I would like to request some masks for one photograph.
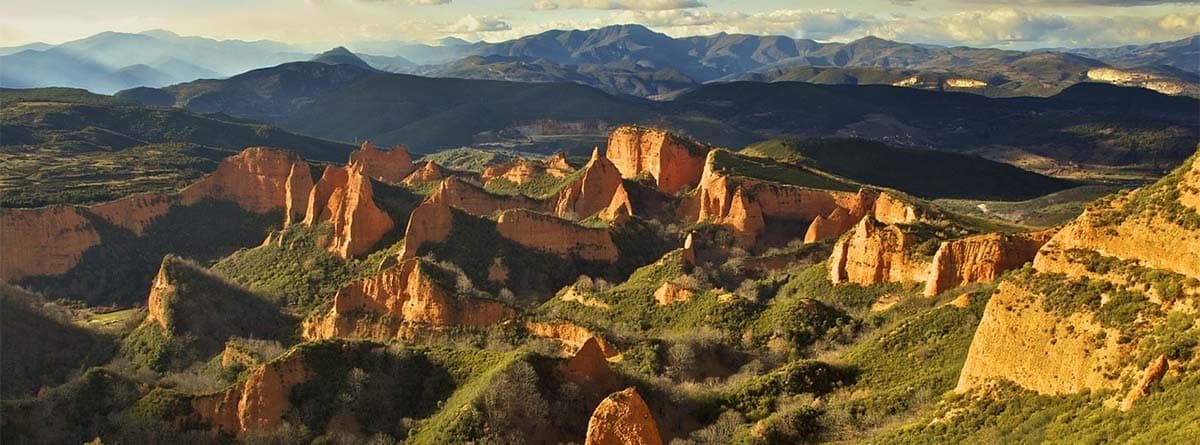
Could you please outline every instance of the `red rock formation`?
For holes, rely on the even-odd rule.
[[[1120,407],[1121,411],[1128,411],[1136,401],[1148,395],[1154,384],[1158,383],[1165,375],[1169,367],[1169,365],[1164,355],[1159,355],[1159,357],[1149,364],[1144,373],[1142,380],[1128,392],[1126,396],[1122,401]]]
[[[560,191],[556,199],[555,214],[561,217],[572,219],[582,219],[613,207],[619,208],[621,205],[630,206],[628,196],[625,192],[621,173],[608,159],[601,157],[598,148],[593,153],[591,158],[584,168],[582,177]]]
[[[835,244],[830,260],[830,280],[835,283],[850,282],[866,286],[886,282],[921,282],[926,279],[930,263],[926,260],[914,258],[909,250],[921,241],[895,225],[884,224],[877,221],[872,217],[866,216],[852,230]]]
[[[594,340],[604,356],[610,358],[620,355],[620,351],[588,329],[573,323],[564,321],[550,322],[542,322],[526,321],[524,326],[531,334],[539,337],[556,339],[569,349],[565,351],[568,356],[573,355],[589,341]]]
[[[1120,388],[1124,380],[1140,375],[1152,377],[1160,372],[1155,366],[1144,371],[1133,366],[1129,358],[1140,341],[1166,341],[1157,347],[1166,348],[1173,341],[1154,334],[1166,322],[1165,318],[1140,311],[1133,343],[1122,342],[1128,331],[1101,320],[1096,311],[1083,305],[1067,313],[1049,308],[1045,299],[1063,297],[1046,294],[1042,288],[1059,280],[1087,278],[1092,289],[1097,282],[1140,295],[1163,313],[1178,309],[1176,304],[1163,299],[1154,288],[1139,280],[1146,270],[1168,271],[1183,275],[1182,291],[1195,296],[1200,289],[1186,283],[1188,279],[1200,278],[1200,232],[1164,215],[1166,208],[1177,216],[1195,216],[1186,196],[1200,189],[1200,174],[1196,174],[1197,154],[1181,167],[1155,184],[1099,202],[1063,228],[1041,247],[1033,262],[1032,270],[1002,281],[988,301],[965,361],[956,390],[967,391],[1001,378],[1042,394],[1058,394]],[[1119,267],[1102,270],[1089,267],[1097,257],[1123,264],[1138,264],[1136,272]],[[1100,298],[1112,297],[1107,291]]]
[[[546,164],[548,168],[552,171],[556,170],[560,172],[567,172],[574,169],[567,160],[565,152],[559,151],[549,158],[547,159]]]
[[[299,354],[288,354],[278,360],[266,364],[254,371],[245,381],[226,390],[212,395],[198,397],[192,400],[192,407],[197,416],[225,433],[236,435],[254,431],[268,431],[276,429],[282,424],[283,416],[290,407],[289,397],[293,388],[311,378],[311,372],[306,368],[304,358]]]
[[[431,161],[423,162],[422,167],[411,174],[404,178],[403,183],[409,185],[417,184],[422,182],[439,181],[445,179],[447,175],[443,168],[436,163]]]
[[[681,251],[681,261],[685,268],[690,268],[696,265],[696,254],[694,244],[694,238],[692,233],[689,233],[685,239]]]
[[[147,305],[148,312],[146,320],[158,324],[163,330],[168,332],[171,328],[171,324],[167,310],[169,303],[167,299],[176,293],[175,284],[170,281],[166,270],[168,263],[164,261],[152,282],[150,292],[148,296]]]
[[[569,360],[564,363],[562,372],[565,379],[578,385],[582,388],[605,393],[614,389],[618,383],[618,377],[609,367],[605,355],[600,346],[599,340],[595,337],[590,337]]]
[[[405,335],[413,327],[424,327],[436,330],[454,326],[480,327],[495,324],[514,315],[513,310],[500,302],[457,296],[433,278],[425,268],[434,267],[414,259],[406,260],[375,275],[350,284],[337,292],[332,311],[318,319],[306,321],[304,328],[305,339],[318,339],[338,337],[361,337],[384,339]],[[373,315],[372,322],[363,320],[363,315]],[[380,325],[387,322],[378,316],[387,316],[392,324]]]
[[[415,169],[410,155],[406,147],[402,145],[398,145],[387,151],[378,150],[368,141],[362,144],[359,150],[354,151],[350,155],[349,163],[355,163],[363,165],[365,176],[387,183],[393,183],[401,181]]]
[[[293,152],[279,149],[256,147],[247,149],[236,155],[222,161],[215,172],[182,190],[182,203],[187,206],[206,199],[233,201],[243,208],[256,213],[266,213],[273,210],[286,208],[299,209],[299,202],[289,201],[288,184],[293,187],[292,198],[298,201],[304,185],[303,175],[295,172],[308,172],[308,166],[302,158]],[[307,181],[311,184],[311,175]]]
[[[490,166],[484,169],[481,174],[481,179],[485,184],[496,179],[503,179],[518,184],[523,184],[528,182],[537,176],[547,172],[546,166],[540,163],[522,158],[518,158],[496,165]]]
[[[404,244],[398,258],[404,259],[415,258],[421,246],[430,243],[437,243],[445,241],[450,233],[453,215],[451,209],[435,194],[424,201],[411,213],[405,234]]]
[[[943,242],[934,257],[924,292],[926,296],[933,296],[950,289],[971,283],[990,282],[996,279],[1004,272],[1033,260],[1038,250],[1054,235],[1056,229],[1037,232],[1013,234],[992,233]]]
[[[618,185],[614,192],[611,200],[607,207],[600,212],[600,218],[611,221],[617,221],[633,215],[631,200],[623,184]]]
[[[520,208],[535,209],[541,209],[545,207],[544,203],[522,196],[512,196],[494,195],[474,185],[465,182],[454,175],[445,179],[434,193],[439,200],[450,206],[458,208],[475,215],[490,215],[498,211]]]
[[[695,295],[694,292],[671,282],[665,282],[654,292],[654,297],[658,306],[664,306],[677,303],[690,301]]]
[[[176,197],[158,193],[143,194],[135,195],[113,201],[89,206],[88,210],[115,225],[129,230],[139,236],[143,235],[146,228],[161,216],[166,214],[177,201]]]
[[[804,243],[812,243],[821,241],[827,239],[839,237],[853,227],[857,221],[846,209],[839,207],[832,212],[827,218],[819,215],[811,222],[806,232],[804,239]]]
[[[633,178],[645,173],[651,175],[656,181],[658,189],[668,193],[674,193],[697,184],[704,169],[704,163],[708,147],[662,130],[630,126],[616,128],[608,139],[606,155],[618,169],[624,178]]]
[[[308,224],[315,224],[328,221],[332,225],[333,235],[326,243],[327,249],[343,258],[348,258],[366,253],[395,227],[391,217],[374,203],[371,181],[363,173],[363,167],[359,164],[353,163],[344,168],[332,167],[327,168],[321,179],[310,193],[308,211],[304,222]],[[321,199],[327,192],[328,195],[322,206]]]
[[[86,250],[99,243],[100,237],[82,209],[71,206],[52,206],[38,209],[0,209],[0,278],[9,281],[31,276],[60,274],[69,270],[77,264]]]
[[[309,196],[314,184],[312,178],[311,171],[307,165],[294,164],[287,179],[285,187],[285,219],[284,226],[287,227],[305,217],[307,212]]]
[[[881,192],[874,200],[873,211],[872,213],[877,220],[886,224],[913,223],[920,220],[918,210],[912,205],[887,192]]]
[[[500,235],[525,246],[554,253],[561,256],[574,256],[585,260],[611,262],[617,260],[619,253],[607,230],[583,227],[562,219],[522,209],[504,211],[498,218],[496,227]]]
[[[631,387],[619,392],[613,393],[599,404],[590,418],[584,445],[662,445],[662,440],[655,421],[651,415],[648,407],[635,389]]]

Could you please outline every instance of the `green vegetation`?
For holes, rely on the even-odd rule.
[[[896,189],[925,199],[946,198],[963,198],[1005,200],[1020,200],[1033,198],[1062,190],[1075,185],[1070,181],[1052,178],[975,156],[921,149],[894,147],[880,142],[858,139],[778,139],[753,144],[741,150],[741,154],[766,158],[830,173],[862,183]]]
[[[1193,155],[1178,168],[1152,185],[1144,187],[1126,195],[1095,202],[1092,208],[1096,210],[1093,220],[1097,226],[1104,227],[1120,224],[1131,218],[1149,219],[1157,216],[1188,230],[1200,230],[1200,212],[1181,203],[1180,197],[1184,189],[1193,186],[1183,182],[1183,178],[1192,168],[1192,164],[1200,161],[1200,155]],[[1116,206],[1111,205],[1115,200],[1121,203]],[[1193,193],[1200,192],[1196,190],[1189,190]]]
[[[1192,369],[1180,376],[1169,373],[1151,394],[1135,403],[1130,411],[1124,412],[1105,406],[1104,402],[1115,394],[1106,391],[1060,396],[1039,395],[1011,384],[1002,385],[998,390],[981,395],[950,395],[932,412],[908,426],[873,440],[881,444],[945,442],[954,443],[1124,443],[1137,444],[1188,443],[1200,434],[1200,415],[1194,402],[1200,398],[1200,376]]]
[[[1080,215],[1091,201],[1119,190],[1120,186],[1098,185],[1085,185],[1053,193],[1029,200],[1012,202],[983,200],[957,199],[940,199],[933,201],[937,206],[953,213],[965,216],[998,220],[1022,226],[1045,228],[1061,225]]]
[[[138,395],[136,382],[109,371],[99,368],[91,368],[78,379],[47,391],[35,399],[7,400],[0,402],[0,409],[5,414],[0,420],[0,440],[6,443],[83,443],[98,437],[111,437],[119,429],[114,414],[122,412],[134,403]]]
[[[536,153],[502,149],[485,149],[466,147],[438,151],[421,157],[420,160],[434,162],[443,167],[453,170],[477,173],[481,173],[485,168],[521,158],[534,160],[542,159],[544,155]]]
[[[485,185],[485,189],[492,193],[510,195],[521,195],[535,199],[547,199],[557,194],[564,188],[579,179],[584,174],[582,169],[569,174],[559,177],[546,173],[542,173],[535,176],[530,180],[522,184],[518,184],[503,178],[496,178],[489,181]]]
[[[714,163],[714,171],[720,173],[732,176],[738,176],[797,186],[824,189],[850,191],[858,190],[856,186],[822,174],[805,167],[784,164],[770,159],[753,157],[736,154],[725,150],[716,150],[712,156]]]
[[[168,287],[157,290],[160,309],[156,319],[148,319],[125,339],[124,352],[137,365],[156,370],[179,369],[207,359],[223,350],[227,340],[235,336],[267,339],[286,340],[294,329],[294,322],[280,312],[274,304],[211,273],[197,265],[173,256],[168,256],[163,259],[162,274]]]
[[[60,384],[82,369],[107,361],[116,351],[114,338],[75,326],[69,315],[55,310],[39,296],[0,282],[0,324],[4,332],[0,339],[0,356],[5,357],[0,362],[0,399],[12,399],[36,394],[39,388]]]

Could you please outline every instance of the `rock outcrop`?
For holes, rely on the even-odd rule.
[[[428,198],[412,211],[405,233],[404,244],[399,255],[401,259],[415,258],[418,254],[420,247],[426,244],[443,242],[448,238],[452,227],[453,214],[451,208],[436,194]]]
[[[599,338],[591,337],[579,348],[573,356],[564,363],[561,372],[566,380],[576,384],[585,389],[607,393],[615,388],[619,380],[617,374],[609,367],[606,356],[600,346]]]
[[[147,227],[170,210],[178,201],[176,197],[169,195],[157,193],[150,193],[131,196],[110,202],[93,205],[87,208],[90,212],[103,218],[108,222],[128,230],[139,236],[143,235]]]
[[[199,419],[208,423],[218,430],[231,435],[237,435],[249,432],[274,430],[282,424],[284,415],[291,407],[289,399],[292,389],[296,386],[309,380],[313,374],[306,366],[304,357],[300,354],[292,353],[264,365],[252,372],[246,380],[223,391],[211,395],[196,397],[191,402],[192,410]]]
[[[293,209],[297,211],[305,206],[302,196],[307,197],[306,186],[311,187],[312,181],[307,164],[298,154],[286,150],[258,147],[253,147],[222,161],[213,173],[182,190],[182,203],[187,206],[206,199],[233,201],[243,208],[256,213],[265,213],[279,209]],[[289,197],[289,187],[292,191]]]
[[[1150,393],[1152,387],[1164,377],[1169,368],[1169,364],[1164,355],[1160,355],[1159,357],[1152,361],[1146,369],[1140,382],[1129,391],[1121,402],[1120,409],[1124,411],[1131,409],[1136,402]]]
[[[992,233],[943,242],[934,256],[924,292],[925,296],[934,296],[944,291],[968,284],[994,281],[1004,272],[1033,260],[1039,249],[1057,232],[1052,229],[1038,232],[1011,234]]]
[[[617,357],[620,353],[617,349],[588,329],[574,323],[563,321],[543,322],[527,321],[524,325],[530,334],[540,337],[554,339],[562,343],[566,349],[564,351],[567,356],[572,356],[589,341],[595,341],[605,358]]]
[[[587,445],[628,445],[632,444],[649,445],[662,445],[662,440],[655,421],[651,415],[648,407],[635,388],[632,387],[612,394],[600,403],[594,411],[589,421],[585,443]]]
[[[491,325],[513,316],[513,310],[501,302],[456,295],[450,288],[454,283],[445,284],[438,282],[436,273],[430,269],[437,267],[416,259],[409,259],[382,271],[376,275],[354,282],[339,290],[335,296],[333,308],[326,314],[306,321],[303,329],[305,339],[319,339],[339,337],[351,337],[380,339],[403,338],[427,330],[439,330],[455,326],[478,327]]]
[[[517,243],[535,249],[551,252],[560,256],[571,256],[590,261],[615,262],[620,254],[607,230],[587,228],[556,217],[522,209],[515,209],[502,212],[497,220],[496,228],[500,235]]]
[[[602,211],[611,214],[623,206],[631,208],[628,196],[624,188],[621,173],[608,159],[600,156],[599,150],[595,149],[579,180],[568,185],[557,195],[554,212],[557,216],[570,219],[583,219]]]
[[[492,194],[477,186],[466,182],[456,176],[452,176],[445,179],[431,197],[440,201],[447,205],[461,209],[471,214],[484,216],[491,215],[500,211],[512,209],[542,209],[546,206],[541,202],[521,195],[511,196]]]
[[[899,225],[882,223],[867,215],[853,229],[836,243],[829,261],[830,273],[830,281],[837,283],[848,282],[866,286],[886,282],[922,282],[926,280],[931,261],[914,254],[913,249],[924,240]]]
[[[379,150],[368,141],[363,143],[359,149],[350,154],[349,163],[355,163],[363,165],[365,175],[373,179],[388,183],[395,183],[405,179],[408,175],[414,171],[414,165],[410,154],[405,146],[398,145],[387,151]]]
[[[546,162],[547,167],[551,170],[556,170],[561,172],[565,172],[573,170],[573,168],[568,161],[565,152],[559,151],[547,159]]]
[[[7,281],[33,276],[62,274],[78,264],[84,252],[101,241],[95,228],[82,209],[72,206],[52,206],[38,209],[0,209],[0,277]]]
[[[329,222],[332,227],[333,235],[322,243],[328,250],[343,258],[348,258],[366,253],[394,228],[394,223],[390,216],[375,204],[370,180],[364,173],[362,164],[352,163],[344,167],[327,167],[321,178],[310,193],[304,223],[311,225]]]
[[[403,179],[403,184],[412,185],[427,182],[436,181],[440,181],[446,178],[447,174],[443,168],[435,162],[427,161],[418,169]]]
[[[744,177],[731,177],[719,171],[716,166],[719,156],[728,154],[712,150],[708,156],[698,190],[695,217],[697,221],[709,221],[729,227],[743,244],[753,243],[767,226],[758,220],[769,218],[794,221],[811,222],[804,237],[805,242],[815,242],[840,236],[855,226],[863,216],[871,215],[885,224],[912,223],[928,218],[921,209],[889,192],[863,188],[856,192],[805,187],[770,182]]]
[[[608,140],[606,155],[625,178],[633,178],[643,174],[648,174],[655,179],[658,189],[667,193],[675,193],[685,188],[694,186],[698,183],[703,172],[706,154],[709,148],[698,142],[686,139],[666,131],[633,126],[624,126],[613,131]]]
[[[1042,245],[1029,271],[1024,270],[1002,281],[988,302],[964,364],[957,389],[965,392],[994,379],[1005,379],[1038,393],[1057,394],[1120,388],[1122,380],[1158,374],[1154,366],[1145,372],[1128,358],[1146,352],[1144,344],[1166,351],[1179,346],[1177,337],[1159,332],[1167,327],[1166,312],[1195,309],[1182,301],[1200,294],[1200,288],[1194,284],[1200,273],[1200,214],[1186,196],[1200,189],[1200,173],[1195,154],[1183,166],[1154,184],[1127,194],[1099,201]]]
[[[693,291],[668,281],[663,283],[654,293],[654,297],[658,306],[664,306],[689,301],[696,295]]]

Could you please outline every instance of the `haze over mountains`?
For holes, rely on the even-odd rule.
[[[398,42],[351,43],[346,46],[371,67],[386,71],[428,76],[537,82],[573,82],[600,88],[610,93],[666,98],[707,82],[737,80],[794,80],[834,84],[889,84],[939,90],[967,91],[992,96],[1048,96],[1078,82],[1099,81],[1150,88],[1171,94],[1200,95],[1197,60],[1199,37],[1148,45],[1101,49],[1017,51],[909,44],[868,37],[846,43],[826,42],[777,36],[730,34],[674,38],[639,25],[617,25],[591,30],[556,30],[496,43],[444,39],[433,45]],[[222,78],[257,68],[314,58],[313,54],[279,42],[220,41],[198,37],[182,37],[163,30],[134,34],[108,32],[59,45],[34,44],[0,50],[0,87],[72,86],[104,93],[140,86],[158,87],[203,78]]]

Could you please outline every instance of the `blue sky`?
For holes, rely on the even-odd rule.
[[[1169,2],[1150,0],[886,0],[834,1],[740,0],[213,0],[206,1],[156,0],[100,1],[88,0],[5,0],[4,13],[0,18],[0,45],[7,46],[39,41],[57,43],[108,30],[130,32],[164,28],[181,34],[249,40],[272,39],[315,49],[356,42],[388,40],[430,41],[447,35],[474,40],[499,41],[552,29],[585,29],[620,23],[638,23],[674,36],[702,35],[720,32],[785,35],[823,40],[847,41],[869,35],[910,42],[1011,48],[1109,46],[1177,39],[1200,33],[1200,0]]]

